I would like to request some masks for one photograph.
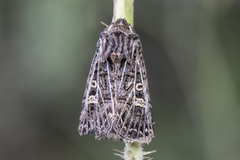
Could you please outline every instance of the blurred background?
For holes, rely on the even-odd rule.
[[[113,149],[122,150],[125,143],[100,140],[95,140],[93,135],[80,137],[77,130],[82,98],[91,62],[96,49],[96,44],[100,33],[105,28],[100,21],[110,24],[112,17],[113,0],[0,0],[0,160],[94,160],[121,159],[113,155]],[[135,30],[139,35],[142,42],[147,69],[153,109],[153,117],[155,124],[155,137],[150,144],[144,146],[144,151],[157,150],[157,152],[150,155],[157,160],[240,160],[240,154],[240,46],[240,2],[235,0],[135,0]]]

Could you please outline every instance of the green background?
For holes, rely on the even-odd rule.
[[[82,98],[91,61],[96,48],[96,44],[100,33],[105,28],[100,21],[110,24],[112,17],[113,0],[0,0],[0,160],[111,160],[120,158],[113,155],[113,149],[122,150],[125,143],[100,140],[94,140],[94,135],[80,137],[77,130]],[[135,0],[135,30],[139,35],[142,42],[147,69],[153,110],[155,137],[150,144],[144,146],[145,151],[158,150],[152,155],[155,160],[240,160],[240,154],[240,49],[240,2],[236,0]]]

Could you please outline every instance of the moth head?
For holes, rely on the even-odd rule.
[[[130,23],[129,25],[125,19],[123,19],[120,18],[116,20],[113,24],[120,26],[128,26],[126,27],[130,26]]]
[[[129,32],[127,33],[132,32],[132,30],[130,24],[124,19],[120,18],[118,19],[114,22],[110,23],[112,24],[107,28],[107,31],[122,31],[127,32]]]

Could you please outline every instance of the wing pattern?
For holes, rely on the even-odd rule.
[[[149,143],[154,136],[153,130],[152,113],[152,108],[149,94],[149,90],[145,64],[142,53],[142,46],[138,35],[132,32],[130,26],[125,19],[119,19],[113,23],[101,33],[97,46],[98,47],[95,53],[90,70],[84,95],[82,105],[82,110],[79,123],[79,128],[78,128],[80,135],[86,134],[90,134],[95,130],[95,137],[98,139],[103,138],[112,140],[137,141],[143,143]]]

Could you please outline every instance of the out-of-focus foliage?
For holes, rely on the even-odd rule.
[[[91,61],[96,48],[96,44],[100,32],[105,28],[100,21],[110,24],[112,17],[112,0],[0,0],[0,160],[94,160],[121,159],[113,155],[113,148],[121,150],[124,146],[123,142],[100,141],[94,140],[94,135],[79,137],[77,130],[82,98]],[[135,31],[140,35],[143,46],[149,80],[155,126],[155,137],[150,144],[145,146],[145,150],[158,150],[152,156],[157,160],[240,160],[240,73],[240,2],[235,0],[135,0]]]

